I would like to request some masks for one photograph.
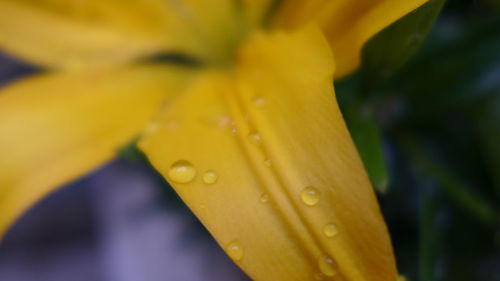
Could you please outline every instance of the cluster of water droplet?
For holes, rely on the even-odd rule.
[[[195,179],[197,172],[194,166],[189,162],[185,160],[178,160],[171,165],[167,175],[174,182],[183,184],[191,182]],[[318,280],[324,280],[337,274],[337,266],[334,260],[329,255],[321,255],[317,261],[319,272],[315,277]],[[307,186],[301,191],[300,196],[301,201],[308,207],[314,207],[320,202],[321,196],[319,189],[313,186]],[[239,240],[234,240],[225,247],[226,252],[230,258],[237,262],[242,260],[245,252],[243,246]],[[328,223],[323,226],[322,232],[325,237],[330,238],[335,237],[338,233],[337,225],[333,223]],[[202,176],[202,180],[205,184],[210,185],[214,184],[218,181],[218,176],[216,172],[212,170],[207,170]],[[250,143],[256,146],[261,146],[262,138],[258,131],[253,130],[248,133],[247,138]],[[230,126],[233,133],[237,133],[236,125],[232,122],[228,121],[229,120],[226,116],[223,121],[216,123],[222,127]],[[253,98],[253,102],[256,107],[263,107],[266,103],[265,99],[261,97]],[[267,193],[261,193],[259,200],[262,203],[268,203],[271,196]],[[271,159],[265,157],[264,164],[271,168]],[[204,204],[202,209],[206,208]],[[157,129],[156,127],[151,129]]]
[[[334,277],[337,273],[337,267],[333,259],[327,255],[323,255],[318,258],[318,266],[321,272],[315,276],[317,280],[323,280],[328,277]],[[320,200],[321,196],[321,192],[317,188],[313,186],[307,186],[302,190],[301,195],[301,199],[304,204],[311,207],[317,205]],[[322,231],[325,236],[329,238],[333,238],[338,234],[338,230],[336,224],[332,223],[328,223],[323,227]]]
[[[181,183],[184,184],[193,181],[197,174],[197,171],[193,165],[188,161],[184,160],[180,160],[173,163],[167,173],[168,177],[173,181],[177,183]],[[203,174],[202,179],[204,183],[210,185],[216,183],[218,176],[216,172],[212,170],[208,170]]]

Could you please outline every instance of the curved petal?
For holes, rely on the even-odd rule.
[[[234,74],[211,73],[197,79],[185,93],[173,102],[161,118],[158,130],[144,137],[139,144],[159,172],[163,174],[235,262],[245,270],[253,280],[297,280],[395,281],[397,277],[392,250],[386,228],[368,179],[336,103],[331,83],[334,63],[327,43],[318,30],[307,30],[292,34],[261,35],[248,42],[239,56],[239,64]]]
[[[195,52],[200,48],[192,28],[173,6],[166,1],[158,0],[133,1],[127,0],[95,0],[77,1],[55,0],[0,0],[0,48],[5,51],[35,64],[57,68],[82,68],[88,66],[117,64],[122,63],[160,51]]]
[[[0,91],[0,237],[13,221],[35,202],[57,187],[80,176],[113,157],[117,148],[138,134],[143,126],[158,110],[161,102],[180,85],[182,80],[178,75],[178,69],[149,65],[87,73],[49,74],[26,79]]]
[[[333,50],[336,60],[336,77],[341,77],[355,70],[360,65],[360,53],[364,43],[374,35],[389,25],[418,7],[430,0],[427,0],[347,0],[311,0],[307,1],[291,0],[284,0],[281,4],[277,13],[275,21],[277,26],[289,28],[296,28],[310,22],[316,22],[321,26]]]

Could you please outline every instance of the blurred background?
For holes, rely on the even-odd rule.
[[[500,0],[433,0],[380,33],[364,47],[362,68],[358,72],[334,84],[343,113],[378,195],[392,238],[400,271],[410,281],[500,281]],[[0,245],[0,281],[146,281],[167,280],[172,281],[249,280],[229,259],[161,177],[157,175],[133,145],[122,148],[118,159],[81,180],[55,192],[31,209],[11,230]],[[0,86],[40,71],[0,53]]]

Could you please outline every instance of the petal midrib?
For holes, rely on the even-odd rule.
[[[246,159],[249,166],[259,182],[262,189],[262,194],[269,194],[269,203],[276,212],[292,237],[297,241],[296,245],[301,249],[312,269],[319,272],[317,259],[326,253],[323,249],[329,249],[324,245],[324,240],[316,234],[313,227],[308,221],[305,215],[301,210],[300,203],[296,200],[300,195],[291,193],[290,189],[286,188],[286,182],[283,175],[286,174],[276,164],[279,158],[272,154],[272,145],[266,142],[266,138],[261,136],[261,139],[258,145],[254,144],[249,141],[248,134],[251,132],[256,132],[260,134],[249,104],[241,97],[240,89],[234,84],[233,89],[224,94],[225,102],[233,121],[235,121],[237,130],[236,133],[237,142]],[[332,280],[343,281],[345,279],[338,268],[338,274],[328,279]],[[264,162],[267,159],[272,160],[271,165],[267,166]]]

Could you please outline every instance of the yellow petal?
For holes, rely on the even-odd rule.
[[[234,261],[255,280],[333,280],[356,281],[395,281],[397,277],[392,250],[386,228],[370,184],[335,100],[332,84],[334,63],[328,44],[319,31],[306,30],[291,34],[260,35],[248,42],[240,53],[237,68],[233,74],[211,73],[198,78],[163,114],[160,120],[163,128],[143,138],[139,144],[158,171],[162,173]]]
[[[149,65],[87,73],[47,74],[20,81],[0,91],[0,237],[14,220],[35,202],[57,187],[80,176],[113,157],[117,148],[138,134],[144,125],[158,110],[161,102],[181,84],[183,73],[176,68]]]
[[[198,54],[201,48],[193,29],[172,5],[162,0],[127,1],[121,0],[96,0],[78,1],[56,0],[0,0],[0,49],[33,63],[56,68],[82,68],[88,66],[116,64],[125,62],[157,52],[164,51],[172,51]]]
[[[310,0],[306,1],[294,0],[284,0],[280,6],[276,16],[275,22],[277,26],[289,28],[296,28],[301,26],[306,23],[315,22],[321,26],[332,47],[336,60],[336,77],[341,77],[355,70],[360,65],[360,55],[361,49],[365,42],[378,32],[405,15],[428,1],[428,0],[348,0]]]

